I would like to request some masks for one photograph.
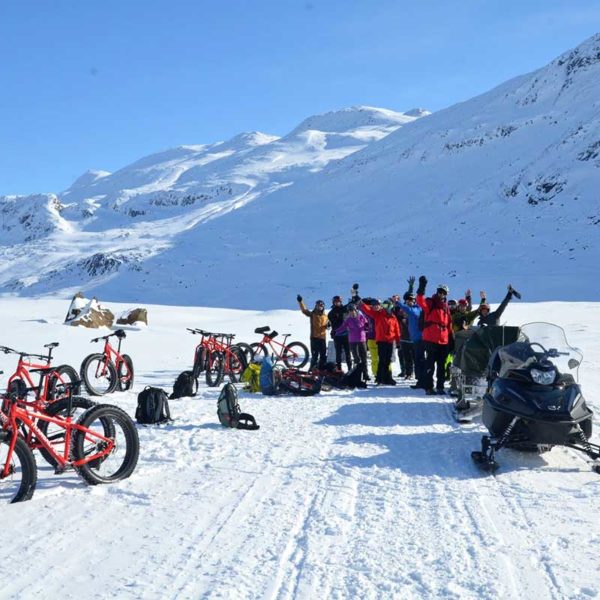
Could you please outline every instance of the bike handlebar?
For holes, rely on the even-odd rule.
[[[190,333],[195,334],[199,334],[204,336],[213,337],[224,337],[235,338],[236,336],[235,334],[227,333],[223,333],[209,332],[205,330],[197,328],[186,328]]]
[[[120,329],[108,335],[95,338],[90,341],[90,343],[94,343],[97,342],[102,339],[103,340],[108,340],[108,338],[115,336],[119,338],[120,339],[122,339],[126,337],[126,333],[124,330]]]
[[[42,355],[31,353],[20,351],[4,346],[0,346],[0,351],[6,354],[13,353],[25,357],[25,356],[34,358],[38,358],[45,361],[48,357],[46,355]]]

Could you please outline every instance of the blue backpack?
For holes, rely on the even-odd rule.
[[[274,395],[276,392],[276,386],[275,386],[273,370],[274,364],[272,357],[266,356],[262,362],[259,378],[261,391],[265,395]]]

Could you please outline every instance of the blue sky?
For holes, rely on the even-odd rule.
[[[514,76],[534,70],[600,30],[600,2],[596,0],[437,0],[421,1],[362,0],[0,0],[0,195],[63,191],[87,169],[116,170],[146,155],[182,144],[201,144],[227,139],[243,131],[258,130],[282,136],[309,115],[359,104],[378,106],[401,111],[420,106],[434,111],[479,94]]]

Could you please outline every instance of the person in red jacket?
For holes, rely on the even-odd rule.
[[[375,380],[377,384],[384,385],[397,385],[390,372],[390,366],[392,358],[394,342],[400,344],[400,330],[398,321],[393,311],[394,306],[392,302],[388,300],[382,303],[377,302],[370,306],[364,304],[361,299],[358,305],[362,312],[374,320],[375,328],[375,339],[377,344],[379,361]]]
[[[423,323],[422,338],[425,346],[426,358],[424,385],[428,395],[436,394],[444,395],[445,363],[447,356],[454,342],[452,324],[452,318],[446,301],[449,290],[447,286],[443,284],[438,285],[435,294],[429,298],[425,298],[425,288],[428,280],[423,275],[419,279],[419,288],[417,292],[417,302],[423,310]],[[436,389],[434,392],[434,369],[436,373]]]

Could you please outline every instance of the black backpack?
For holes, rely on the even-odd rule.
[[[237,395],[237,391],[235,387],[232,383],[226,383],[223,387],[220,393],[217,404],[217,414],[220,422],[223,426],[240,429],[255,430],[259,429],[259,425],[257,425],[254,417],[246,413],[242,413],[239,406]]]
[[[341,383],[342,387],[353,389],[356,388],[367,388],[367,384],[363,381],[362,377],[363,373],[363,364],[359,362],[347,373],[342,377]]]
[[[172,421],[170,413],[167,393],[162,389],[147,386],[143,391],[138,394],[138,403],[135,414],[136,421],[141,424],[158,424]]]
[[[182,397],[195,396],[198,387],[198,383],[194,376],[192,371],[185,371],[180,373],[174,383],[173,388],[173,392],[169,397],[169,399],[177,399]]]

